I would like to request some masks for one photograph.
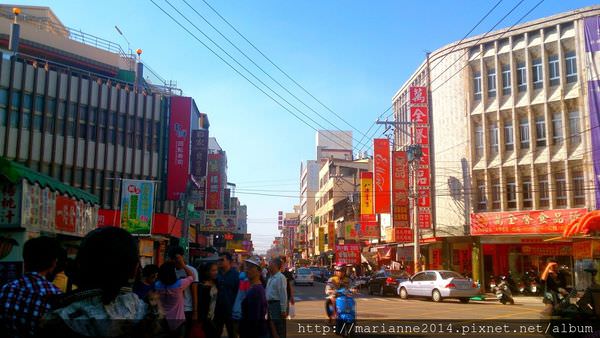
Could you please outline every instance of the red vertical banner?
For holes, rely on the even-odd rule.
[[[428,95],[427,94],[427,88],[423,86],[413,86],[409,88],[409,94],[410,104],[413,105],[427,105],[428,100],[427,99]]]
[[[409,176],[407,154],[403,151],[392,151],[392,188],[393,210],[393,227],[409,227]]]
[[[329,221],[328,224],[328,247],[331,251],[332,250],[334,249],[335,241],[335,224],[333,221]]]
[[[411,122],[428,125],[429,123],[429,118],[428,107],[424,106],[423,107],[419,106],[415,106],[410,108],[410,114]]]
[[[374,177],[373,181],[374,199],[375,204],[374,213],[390,213],[391,202],[390,171],[390,144],[387,138],[381,139],[374,139],[374,168],[373,173]]]
[[[417,200],[418,211],[417,215],[419,228],[426,229],[431,228],[432,224],[431,203],[431,189],[430,144],[430,114],[428,104],[428,94],[427,87],[421,86],[419,87],[412,87],[409,89],[410,111],[410,119],[414,124],[412,128],[412,137],[413,143],[421,146],[422,152],[422,156],[419,161],[419,165],[416,171],[416,182],[418,195]]]
[[[360,188],[361,188],[360,192],[361,196],[360,195],[361,203],[361,215],[370,215],[374,214],[373,201],[373,173],[369,172],[361,172],[360,177]]]
[[[189,177],[190,155],[190,142],[191,104],[191,97],[171,96],[170,102],[169,139],[169,149],[167,169],[167,200],[178,200],[185,193],[187,181]]]

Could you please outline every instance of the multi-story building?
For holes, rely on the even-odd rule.
[[[315,254],[320,255],[322,259],[328,259],[324,254],[332,250],[338,238],[346,238],[345,230],[347,222],[353,225],[357,221],[356,217],[359,214],[354,206],[358,199],[360,172],[369,170],[372,166],[372,161],[368,159],[354,161],[341,159],[329,159],[324,162],[319,172],[319,188],[315,196],[315,212],[314,221],[316,226],[315,235]]]
[[[153,84],[143,75],[144,67],[139,58],[123,51],[118,44],[65,27],[48,7],[20,6],[21,13],[16,20],[21,29],[18,39],[10,33],[14,18],[11,6],[0,4],[0,141],[0,156],[16,161],[66,184],[86,191],[99,198],[99,226],[120,225],[120,186],[123,179],[156,181],[155,215],[151,233],[163,239],[158,246],[153,243],[144,244],[144,254],[153,253],[155,261],[159,262],[169,237],[180,237],[182,221],[177,219],[176,210],[189,176],[189,138],[192,130],[202,128],[199,112],[191,98],[183,98],[179,89]],[[176,181],[171,182],[174,175],[178,176]],[[11,39],[12,49],[8,50]]]
[[[349,160],[353,160],[353,136],[352,131],[319,130],[316,134],[316,160],[332,158]]]
[[[592,6],[517,25],[511,29],[503,29],[449,44],[431,53],[393,98],[395,116],[398,121],[409,121],[409,86],[426,86],[429,90],[430,105],[431,173],[433,190],[434,230],[424,237],[446,237],[443,243],[437,242],[422,251],[429,265],[474,272],[475,279],[483,281],[483,276],[505,274],[509,271],[517,275],[532,268],[538,270],[543,268],[548,258],[552,257],[576,270],[576,275],[582,272],[582,265],[573,266],[574,246],[570,241],[547,241],[558,236],[568,222],[587,210],[595,209],[598,203],[593,192],[599,186],[594,174],[594,164],[599,160],[592,157],[592,139],[598,132],[591,123],[591,111],[587,79],[592,75],[590,65],[586,64],[586,20],[596,20],[600,14],[600,6]],[[412,142],[402,130],[396,130],[396,145],[401,148]],[[444,263],[440,257],[450,257]]]
[[[314,220],[315,202],[315,195],[318,189],[318,179],[319,165],[318,161],[312,160],[308,160],[301,163],[300,174],[300,224],[306,232],[306,249],[302,252],[307,254],[305,258],[311,257],[314,253],[315,237],[315,224]]]

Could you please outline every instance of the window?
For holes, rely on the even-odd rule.
[[[503,65],[502,68],[502,77],[503,95],[510,95],[511,93],[511,76],[510,65]]]
[[[487,201],[485,183],[483,180],[477,182],[478,194],[478,210],[486,210],[487,208]]]
[[[480,100],[481,98],[482,91],[481,74],[480,72],[475,72],[473,76],[473,85],[474,99],[476,100]]]
[[[532,186],[531,177],[527,176],[523,176],[525,177],[522,177],[523,201],[523,207],[526,208],[531,208],[532,206]]]
[[[2,107],[0,107],[0,126],[6,126],[7,113],[6,108]]]
[[[44,100],[43,96],[39,95],[36,95],[35,98],[35,103],[34,110],[37,112],[43,112],[44,106]]]
[[[10,112],[10,127],[15,128],[19,127],[18,126],[19,114],[20,114],[18,110],[13,107]]]
[[[6,107],[8,104],[8,90],[4,89],[0,89],[0,105]]]
[[[560,112],[555,112],[553,115],[552,123],[553,131],[553,144],[555,145],[559,145],[563,143],[563,132],[562,113]]]
[[[514,148],[514,132],[513,128],[512,121],[506,121],[504,125],[504,139],[505,149],[508,151],[512,151]]]
[[[539,89],[543,87],[543,76],[542,63],[541,58],[539,58],[533,60],[532,69],[533,80],[533,84],[535,89]]]
[[[33,120],[33,130],[40,132],[42,132],[43,116],[42,117],[41,113],[34,113]]]
[[[501,206],[501,188],[499,179],[494,179],[492,182],[492,208],[495,210],[500,210]]]
[[[567,198],[566,181],[565,174],[563,173],[558,173],[554,175],[555,179],[556,187],[555,192],[556,190],[556,204],[563,207],[567,205]]]
[[[496,96],[496,72],[494,68],[488,70],[487,76],[488,96],[490,98],[492,98]]]
[[[577,64],[575,51],[570,51],[565,54],[565,59],[566,73],[567,83],[572,83],[577,81]]]
[[[31,126],[31,114],[26,112],[22,114],[22,128],[25,129],[29,129]]]
[[[54,134],[55,130],[54,129],[54,119],[53,115],[49,114],[48,114],[46,115],[45,116],[45,124],[46,132],[52,134]]]
[[[483,156],[484,144],[484,142],[483,127],[479,125],[475,127],[475,148],[476,156],[479,157]]]
[[[527,90],[527,71],[526,67],[525,62],[519,62],[517,66],[517,78],[518,92],[523,92]]]
[[[572,181],[573,186],[574,204],[580,206],[585,204],[585,200],[584,179],[583,172],[581,171],[575,171],[577,172],[573,172],[572,177],[573,183]]]
[[[546,146],[546,138],[545,121],[543,116],[537,116],[536,119],[536,144],[538,147],[542,147]]]
[[[530,140],[529,123],[527,118],[522,118],[520,121],[520,127],[519,125],[520,135],[520,145],[522,149],[527,149],[529,148]]]
[[[559,64],[558,55],[550,55],[548,59],[549,75],[550,85],[553,86],[559,85],[560,81],[560,75]]]
[[[517,206],[517,198],[516,185],[514,177],[512,178],[507,178],[507,190],[506,188],[507,198],[508,208],[511,209],[515,209]]]
[[[32,98],[31,94],[24,94],[23,97],[23,108],[29,110],[33,109],[32,108]]]
[[[490,138],[490,150],[492,154],[496,154],[498,151],[498,127],[497,123],[491,123],[489,128]]]
[[[538,190],[539,195],[540,207],[548,207],[549,205],[549,192],[548,179],[546,174],[542,174],[544,175],[540,175],[538,182],[539,189]]]
[[[569,113],[569,134],[571,143],[575,144],[579,144],[581,141],[580,120],[579,113],[578,111],[573,111]]]

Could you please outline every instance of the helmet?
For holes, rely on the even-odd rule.
[[[337,271],[345,271],[346,266],[345,265],[341,263],[337,263],[334,267],[334,270]]]

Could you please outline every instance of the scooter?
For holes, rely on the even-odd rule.
[[[497,299],[504,305],[508,303],[512,305],[514,304],[514,300],[512,296],[512,293],[504,275],[501,278],[501,282],[496,286],[495,287],[495,294]]]
[[[331,324],[335,323],[335,330],[336,334],[344,337],[348,337],[352,333],[352,329],[356,321],[356,303],[352,296],[355,291],[351,289],[342,288],[335,291],[335,297],[327,297],[325,305],[326,312]]]
[[[495,289],[497,285],[497,281],[495,276],[494,275],[490,275],[489,280],[489,288],[490,292],[494,292]]]

